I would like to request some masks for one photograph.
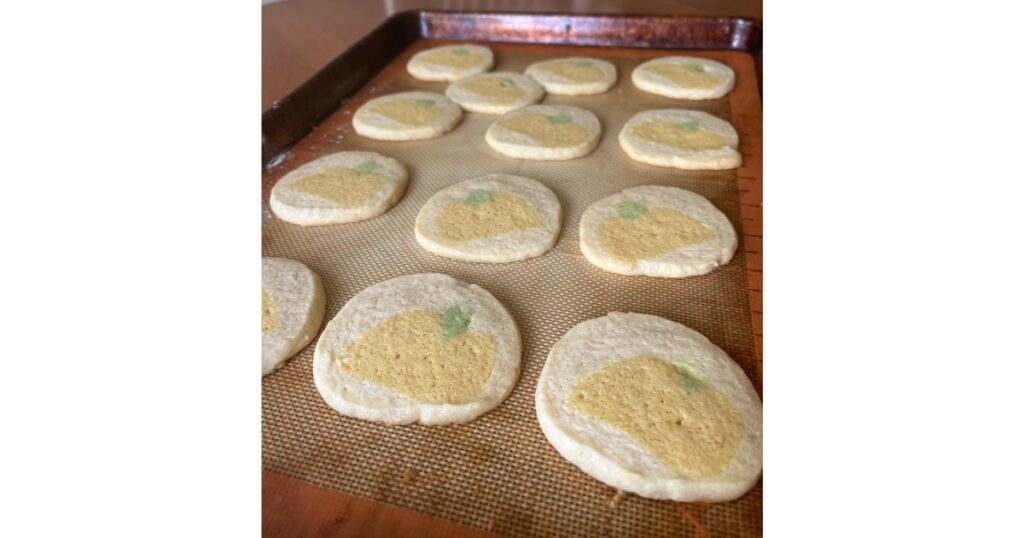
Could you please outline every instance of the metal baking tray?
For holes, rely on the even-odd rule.
[[[426,12],[403,12],[387,21],[287,97],[272,106],[263,116],[263,255],[295,258],[321,275],[328,296],[326,323],[352,296],[371,284],[408,273],[441,272],[486,288],[508,308],[523,336],[523,372],[511,396],[500,407],[469,423],[442,427],[386,426],[340,416],[324,404],[311,381],[312,344],[262,383],[263,469],[340,492],[406,508],[502,535],[605,535],[682,536],[709,530],[714,536],[755,536],[761,533],[761,484],[736,501],[715,504],[656,501],[619,493],[593,479],[562,459],[542,436],[532,407],[536,381],[550,346],[576,323],[614,311],[646,312],[678,321],[703,333],[737,361],[760,390],[761,370],[752,318],[748,242],[760,235],[759,212],[752,218],[746,211],[760,199],[760,100],[757,69],[760,47],[760,24],[755,20],[728,18],[494,14]],[[543,103],[570,104],[592,110],[603,123],[601,145],[587,157],[569,161],[525,161],[498,155],[483,142],[483,133],[496,116],[467,113],[458,128],[437,139],[406,142],[379,142],[361,137],[351,130],[351,115],[366,99],[412,88],[443,93],[447,83],[417,81],[405,72],[405,63],[417,50],[455,41],[471,41],[492,47],[496,70],[522,71],[531,62],[564,55],[590,55],[616,63],[620,79],[610,92],[595,96],[546,96]],[[734,260],[706,276],[677,279],[619,276],[594,268],[581,256],[577,240],[579,216],[590,203],[620,190],[642,184],[675,185],[703,194],[726,214],[742,237]],[[558,195],[566,217],[557,246],[541,257],[509,264],[473,264],[434,256],[416,245],[412,227],[420,206],[438,189],[486,173],[513,173],[542,181]],[[354,149],[379,152],[402,161],[410,170],[410,185],[403,199],[385,215],[357,223],[314,227],[296,226],[277,220],[266,205],[271,187],[286,172],[327,153]],[[731,121],[739,131],[743,168],[725,171],[685,171],[649,166],[628,159],[615,138],[623,123],[637,111],[662,107],[699,109]],[[639,92],[629,81],[629,72],[639,61],[680,51],[728,63],[737,73],[737,86],[726,98],[708,101],[679,101]]]

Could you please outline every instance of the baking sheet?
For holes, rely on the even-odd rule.
[[[498,155],[484,143],[484,131],[497,116],[468,113],[455,131],[434,140],[403,142],[372,141],[355,134],[350,128],[351,115],[367,98],[413,89],[444,92],[446,83],[416,81],[403,68],[412,53],[441,42],[418,41],[292,150],[273,162],[263,177],[263,254],[301,260],[320,275],[328,296],[325,325],[355,293],[377,282],[409,273],[440,272],[483,286],[502,302],[519,324],[523,339],[522,375],[510,397],[496,409],[467,424],[448,426],[384,426],[341,416],[326,406],[311,381],[312,344],[278,371],[262,380],[263,467],[334,490],[393,504],[508,536],[586,535],[641,536],[695,536],[703,525],[715,536],[759,536],[761,532],[761,484],[736,501],[714,504],[655,501],[618,493],[586,475],[560,457],[546,441],[537,424],[532,402],[536,381],[550,346],[576,323],[615,311],[652,313],[697,329],[736,360],[761,390],[752,332],[736,171],[681,171],[635,163],[623,153],[616,139],[620,127],[636,112],[652,108],[679,107],[701,110],[735,122],[729,97],[711,101],[677,101],[640,92],[628,80],[635,64],[671,52],[659,51],[487,43],[495,52],[495,70],[523,71],[530,62],[565,55],[589,55],[613,61],[619,70],[619,83],[608,93],[595,96],[546,96],[542,103],[578,105],[597,114],[604,130],[599,148],[584,158],[568,161],[526,161]],[[578,220],[591,202],[629,187],[648,184],[678,186],[704,195],[731,219],[741,242],[731,263],[707,275],[683,279],[627,277],[604,272],[586,262],[578,248]],[[437,189],[487,173],[510,173],[538,179],[554,191],[563,205],[564,227],[556,247],[541,257],[510,264],[470,264],[428,254],[416,244],[412,230],[418,209]],[[341,150],[373,150],[406,163],[411,179],[406,196],[385,215],[358,223],[304,228],[274,219],[265,201],[274,182],[292,169],[319,156]],[[752,72],[752,57],[738,52],[685,52],[731,64],[738,74]]]

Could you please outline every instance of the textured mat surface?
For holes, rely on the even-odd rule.
[[[737,501],[717,504],[681,504],[620,494],[586,475],[560,457],[546,441],[536,421],[533,403],[535,385],[549,348],[574,324],[612,311],[653,313],[697,329],[739,362],[760,390],[761,385],[752,332],[736,172],[684,172],[630,161],[617,143],[618,130],[635,112],[653,108],[681,107],[706,111],[727,120],[745,111],[731,110],[729,97],[707,102],[677,101],[640,92],[628,80],[633,66],[664,51],[610,50],[597,48],[491,44],[496,56],[495,70],[523,71],[530,62],[562,55],[591,55],[612,60],[619,69],[619,82],[609,93],[596,96],[547,96],[542,103],[576,105],[595,112],[604,130],[599,148],[585,158],[560,162],[523,161],[502,156],[485,145],[483,132],[498,117],[467,112],[461,125],[442,138],[411,142],[380,142],[359,137],[349,126],[354,109],[373,96],[411,89],[443,92],[447,84],[416,81],[403,70],[410,54],[434,43],[420,41],[263,174],[263,253],[302,261],[321,276],[328,298],[325,325],[355,293],[377,282],[408,273],[439,272],[482,286],[502,302],[517,321],[523,337],[523,373],[510,398],[497,408],[469,424],[439,427],[380,425],[340,416],[322,401],[313,384],[311,370],[313,343],[278,371],[262,380],[263,467],[321,486],[407,508],[507,536],[696,536],[703,525],[714,536],[759,536],[761,532],[761,484]],[[704,195],[730,218],[742,241],[732,262],[705,276],[681,279],[618,276],[592,267],[578,248],[578,220],[591,202],[629,187],[648,184],[678,186]],[[412,232],[416,215],[423,203],[440,188],[486,173],[510,173],[538,179],[552,189],[563,203],[564,227],[556,247],[541,257],[512,264],[469,264],[431,255],[417,245]],[[385,215],[358,223],[304,228],[274,219],[266,203],[271,185],[288,171],[320,155],[343,150],[369,150],[393,157],[408,165],[411,180],[405,197]],[[730,63],[740,76],[754,73],[750,56],[734,52],[688,53]],[[754,84],[743,84],[736,91],[757,91]]]

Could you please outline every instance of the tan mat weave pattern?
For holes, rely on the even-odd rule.
[[[674,320],[701,332],[735,359],[760,388],[751,326],[736,172],[685,172],[632,162],[622,151],[616,139],[620,127],[637,111],[674,106],[703,110],[729,120],[730,101],[680,102],[639,92],[629,83],[628,74],[639,61],[665,52],[589,49],[495,44],[496,70],[522,71],[530,62],[565,54],[588,54],[613,60],[619,69],[619,83],[606,95],[577,97],[547,96],[542,103],[569,104],[590,109],[600,118],[604,131],[600,146],[586,158],[560,162],[523,161],[498,155],[484,143],[484,131],[497,116],[467,113],[458,129],[438,139],[412,142],[377,142],[357,136],[348,126],[356,106],[373,96],[412,88],[443,92],[447,84],[416,81],[403,71],[407,57],[429,43],[417,43],[264,175],[263,255],[298,259],[320,274],[328,296],[325,325],[353,295],[372,284],[404,274],[438,271],[483,286],[508,308],[520,327],[524,345],[522,375],[508,401],[473,422],[454,426],[386,426],[343,417],[324,404],[311,381],[312,344],[262,383],[263,467],[322,486],[411,509],[503,535],[518,536],[697,536],[694,519],[714,536],[759,536],[761,532],[761,484],[739,500],[717,504],[681,504],[626,495],[612,502],[617,492],[589,477],[560,457],[543,436],[534,413],[534,389],[548,350],[572,325],[613,311],[650,313]],[[733,261],[706,276],[680,279],[617,276],[589,265],[578,249],[578,221],[584,209],[595,200],[629,187],[648,184],[679,186],[706,196],[730,218],[742,241]],[[415,242],[413,228],[418,209],[437,189],[486,173],[510,173],[538,179],[554,190],[564,207],[564,228],[555,249],[540,257],[512,264],[473,264],[445,259],[423,251]],[[405,197],[385,215],[358,223],[304,228],[276,220],[265,205],[270,186],[286,172],[315,157],[340,150],[369,150],[391,156],[408,165],[412,179]],[[719,52],[699,54],[730,63],[751,62],[749,55]]]

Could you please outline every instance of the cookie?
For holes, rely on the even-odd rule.
[[[428,139],[440,136],[454,129],[461,121],[462,111],[460,107],[442,95],[432,92],[410,91],[387,95],[370,100],[359,108],[353,116],[352,125],[356,132],[365,137],[379,140],[400,141]]]
[[[724,352],[699,333],[680,324],[653,315],[613,313],[583,322],[570,329],[551,349],[541,373],[535,394],[536,415],[545,437],[560,455],[590,476],[610,486],[650,498],[685,502],[734,500],[756,484],[762,468],[762,407],[757,392],[741,368]]]
[[[439,191],[426,202],[417,216],[415,228],[416,240],[425,250],[444,257],[471,262],[503,263],[521,260],[541,255],[555,244],[560,230],[562,214],[560,203],[552,191],[536,180],[512,175],[492,174],[459,183]]]
[[[737,247],[737,236],[728,218],[705,198],[693,192],[674,187],[642,186],[627,189],[593,203],[584,212],[580,221],[580,249],[590,263],[604,270],[618,274],[678,278],[704,274],[730,261]]]
[[[545,91],[552,94],[574,96],[599,94],[607,91],[617,82],[617,71],[613,63],[602,60],[583,57],[569,57],[543,61],[534,63],[527,67],[525,74],[529,76],[543,86]]]
[[[266,376],[278,368],[307,345],[320,329],[325,313],[325,293],[318,275],[301,263],[290,259],[262,257],[262,375]]]
[[[601,133],[601,124],[594,114],[582,108],[560,105],[533,105],[507,113],[494,122],[486,131],[485,140],[491,148],[500,153],[510,157],[535,160],[563,160],[581,157],[591,152],[598,144]]]
[[[491,69],[494,61],[492,52],[488,47],[466,44],[460,44],[437,47],[425,50],[414,55],[407,64],[407,70],[415,78],[427,81],[453,81],[467,76],[485,72]]]
[[[450,84],[444,95],[467,111],[489,114],[502,114],[537,102],[544,96],[544,89],[531,78],[521,74],[508,72],[494,72],[468,76]]]
[[[399,277],[370,286],[351,299],[327,326],[317,344],[313,364],[313,382],[326,403],[341,414],[365,420],[394,424],[420,423],[429,425],[467,422],[497,406],[509,395],[519,375],[521,350],[520,337],[515,323],[504,307],[486,290],[441,274],[414,274]]]
[[[270,206],[275,215],[287,222],[302,225],[317,225],[352,222],[367,219],[384,213],[402,198],[408,182],[408,175],[404,166],[396,160],[373,152],[348,151],[331,154],[312,161],[294,170],[279,180],[273,187],[270,197]]]
[[[743,160],[738,150],[738,134],[731,124],[707,113],[681,109],[660,109],[641,112],[633,116],[623,127],[618,136],[620,146],[632,159],[653,165],[691,170],[716,170],[737,168]]]
[[[650,60],[639,65],[632,71],[631,80],[638,89],[654,94],[677,99],[700,100],[714,99],[724,96],[733,88],[736,76],[730,67],[722,63],[701,58],[681,56],[671,56]]]

